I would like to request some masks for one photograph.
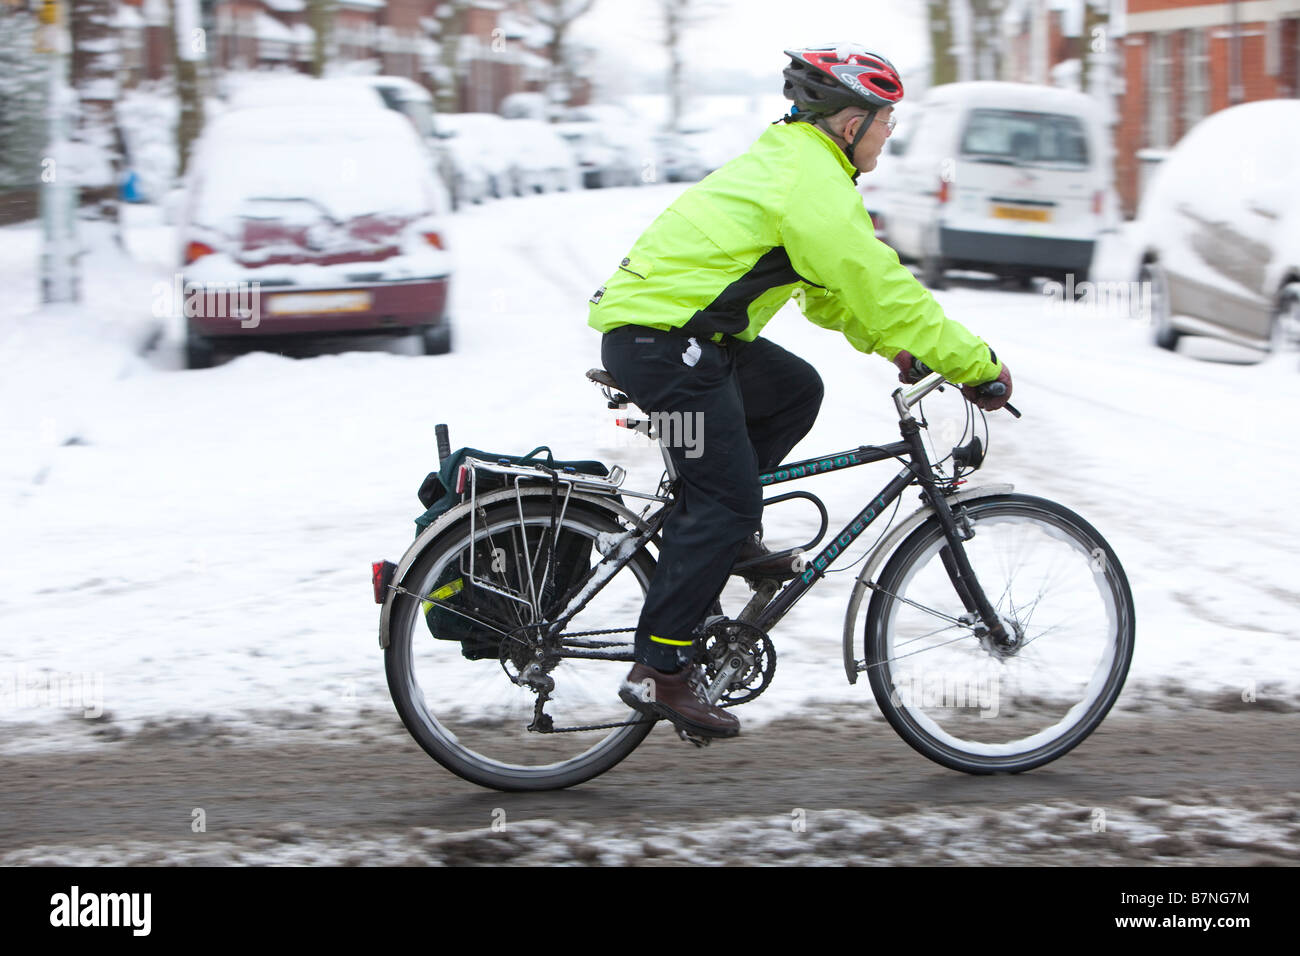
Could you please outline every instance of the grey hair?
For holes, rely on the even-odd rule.
[[[859,116],[866,117],[871,115],[873,111],[857,107],[846,107],[827,118],[827,123],[835,135],[843,139],[845,138],[845,128],[850,120]]]

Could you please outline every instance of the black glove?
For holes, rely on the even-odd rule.
[[[1004,362],[1001,372],[995,380],[978,385],[962,385],[961,389],[964,396],[971,402],[986,412],[998,410],[1007,404],[1012,394],[1012,379],[1008,368]]]
[[[998,410],[1007,404],[1012,394],[1012,381],[1008,367],[1004,364],[997,379],[978,385],[961,385],[961,390],[965,398],[986,412]],[[900,351],[892,361],[899,369],[899,381],[904,384],[915,384],[933,371],[908,351]]]
[[[904,384],[915,384],[933,371],[908,351],[899,351],[893,360],[894,364],[899,368],[899,381]]]

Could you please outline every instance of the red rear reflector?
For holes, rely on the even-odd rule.
[[[215,249],[208,245],[201,242],[192,241],[187,244],[184,259],[185,264],[189,264],[207,255],[215,254]]]
[[[937,195],[938,197],[938,202],[941,204],[947,203],[949,199],[949,182],[945,179],[941,179]]]
[[[444,248],[440,233],[434,231],[423,233],[423,236],[429,244],[438,249],[442,249]]]
[[[463,465],[458,468],[455,490],[457,494],[463,494],[467,483],[469,468]]]
[[[387,561],[372,562],[372,581],[375,603],[383,605],[397,565]]]

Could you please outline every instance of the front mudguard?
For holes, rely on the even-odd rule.
[[[857,621],[864,597],[871,588],[872,579],[876,571],[908,535],[936,512],[926,503],[893,528],[872,552],[858,576],[851,594],[845,618],[843,636],[843,657],[846,675],[850,684],[856,684],[859,672],[855,649],[855,639],[857,631]],[[1014,489],[1013,484],[1005,483],[977,487],[960,492],[946,499],[952,506],[966,501],[1011,493]]]

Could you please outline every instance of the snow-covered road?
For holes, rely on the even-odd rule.
[[[4,229],[0,266],[11,294],[0,304],[1,522],[6,552],[0,575],[0,718],[16,725],[5,746],[36,746],[66,738],[59,725],[99,706],[125,727],[167,715],[215,715],[226,721],[276,725],[291,713],[344,722],[360,708],[388,706],[367,563],[400,554],[411,538],[416,486],[436,462],[433,424],[448,422],[453,443],[518,453],[545,441],[563,458],[598,457],[626,465],[632,486],[650,487],[659,474],[658,452],[622,431],[581,373],[598,362],[598,336],[585,326],[586,301],[642,229],[682,187],[656,186],[504,201],[466,210],[449,222],[457,266],[453,293],[456,345],[451,356],[425,357],[403,346],[290,358],[259,352],[206,371],[180,371],[178,323],[151,317],[155,282],[169,282],[170,230],[137,210],[125,256],[92,230],[84,309],[35,312],[34,229]],[[1137,601],[1137,649],[1124,699],[1195,692],[1293,699],[1300,684],[1300,594],[1292,564],[1300,521],[1284,485],[1300,464],[1294,437],[1300,382],[1294,355],[1257,363],[1249,353],[1192,341],[1177,355],[1153,348],[1144,322],[1062,306],[1037,292],[1005,291],[971,281],[938,295],[947,312],[990,341],[1013,370],[1022,420],[993,415],[991,453],[979,478],[1058,500],[1083,514],[1110,540],[1125,565]],[[892,366],[807,323],[791,305],[769,325],[769,337],[815,363],[827,386],[822,416],[797,455],[892,439]],[[780,665],[774,686],[743,715],[750,723],[796,712],[813,700],[871,705],[869,688],[843,682],[839,633],[851,578],[845,574],[816,589],[777,629]],[[885,465],[818,479],[815,488],[841,522],[889,476]],[[926,405],[932,422],[960,415],[961,398],[949,393]],[[769,540],[796,537],[799,518],[792,512],[769,521]],[[161,323],[166,337],[144,358],[133,352]]]

